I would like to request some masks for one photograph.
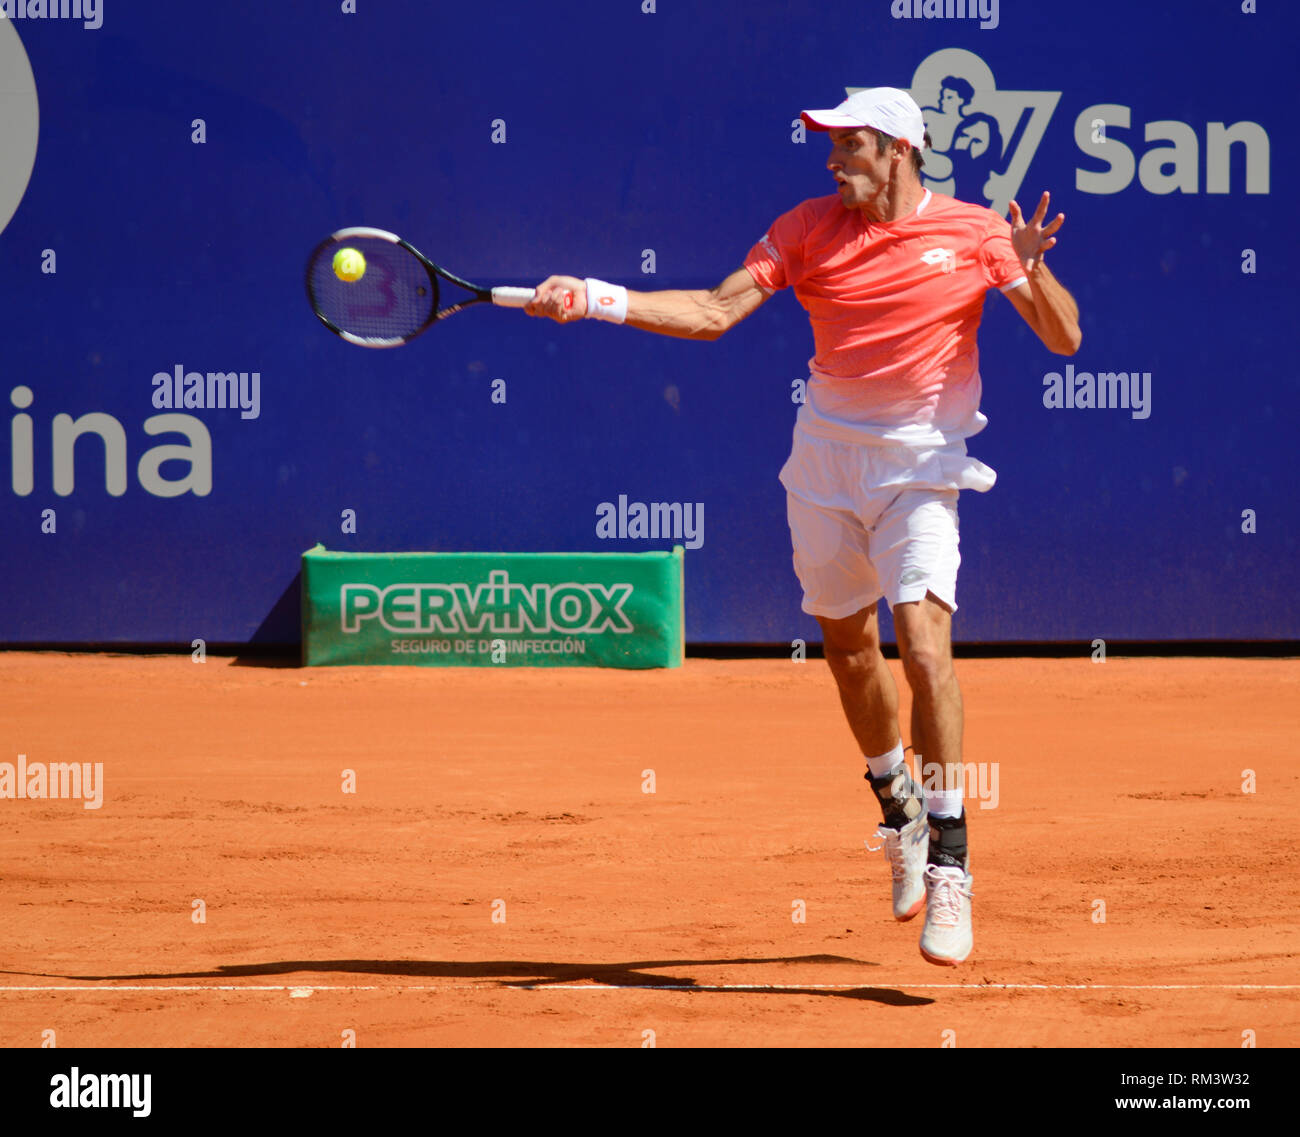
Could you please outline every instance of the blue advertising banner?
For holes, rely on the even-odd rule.
[[[312,247],[342,226],[380,226],[474,283],[533,286],[554,272],[598,278],[638,290],[711,288],[736,269],[776,218],[803,201],[833,193],[826,135],[805,130],[798,113],[879,84],[910,90],[932,136],[922,184],[1005,215],[1012,198],[1031,209],[1045,189],[1066,220],[1046,261],[1079,304],[1082,347],[1068,358],[1048,352],[1003,295],[989,293],[979,337],[985,428],[967,447],[998,474],[989,493],[962,493],[956,641],[1298,639],[1296,478],[1282,469],[1300,404],[1298,371],[1283,350],[1296,306],[1297,231],[1285,196],[1296,169],[1288,85],[1300,16],[1291,5],[1214,0],[1165,5],[1104,1],[1045,6],[1008,0],[713,0],[508,0],[476,5],[370,0],[198,3],[155,0],[0,0],[0,274],[7,460],[0,495],[0,642],[297,642],[300,550],[316,543],[350,551],[635,552],[684,546],[687,642],[778,642],[819,638],[793,570],[781,470],[814,352],[808,317],[787,288],[715,342],[693,342],[585,320],[570,326],[480,305],[394,350],[365,350],[328,333],[308,307],[302,273]]]

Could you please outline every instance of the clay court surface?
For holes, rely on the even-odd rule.
[[[299,667],[217,658],[0,653],[1,762],[103,762],[104,805],[89,811],[77,800],[0,800],[0,1046],[35,1047],[53,1029],[59,1046],[338,1046],[351,1030],[358,1046],[642,1046],[679,1046],[1240,1047],[1248,1029],[1262,1047],[1300,1045],[1300,877],[1293,834],[1300,773],[1294,761],[1300,666],[1294,659],[960,660],[968,762],[997,765],[997,801],[970,799],[976,954],[958,969],[929,966],[916,951],[920,925],[893,922],[883,856],[863,849],[879,818],[823,662],[691,660],[674,672]],[[205,902],[206,923],[192,921],[193,900]]]

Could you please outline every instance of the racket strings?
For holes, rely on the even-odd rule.
[[[398,244],[378,238],[357,236],[342,243],[327,241],[314,255],[307,274],[311,302],[318,315],[337,330],[369,341],[401,343],[425,328],[436,316],[439,299],[436,280],[416,256]],[[334,255],[342,248],[355,249],[365,258],[365,271],[359,279],[350,282],[339,278],[334,269]]]

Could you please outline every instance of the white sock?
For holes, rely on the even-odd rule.
[[[872,778],[879,778],[894,771],[904,760],[904,753],[901,738],[893,749],[882,755],[874,757],[870,756],[865,756]]]
[[[950,789],[932,789],[927,786],[923,788],[928,814],[932,817],[949,818],[955,818],[961,815],[963,803],[963,791],[961,787]]]

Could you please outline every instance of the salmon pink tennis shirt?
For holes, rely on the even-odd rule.
[[[1012,290],[1027,279],[1010,240],[1010,224],[989,209],[926,191],[914,214],[889,222],[875,222],[841,204],[838,194],[807,200],[778,218],[743,263],[758,284],[768,291],[791,287],[810,317],[815,345],[806,400],[797,421],[810,434],[846,441],[938,447],[969,437],[988,424],[979,410],[981,384],[976,336],[987,289]]]

